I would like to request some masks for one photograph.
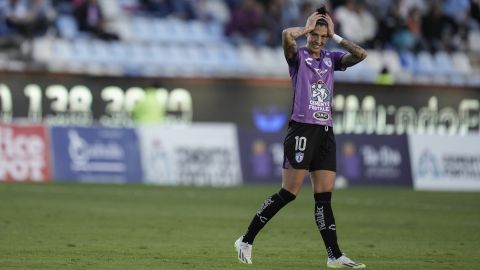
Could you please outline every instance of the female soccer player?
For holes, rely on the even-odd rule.
[[[315,205],[315,220],[327,251],[327,268],[366,268],[364,264],[352,261],[342,253],[337,242],[336,227],[331,204],[331,200],[336,174],[336,145],[333,130],[332,110],[333,88],[334,82],[333,78],[335,70],[343,70],[358,63],[367,57],[367,53],[364,49],[334,33],[334,25],[328,13],[320,9],[308,17],[305,27],[294,27],[283,30],[283,49],[289,68],[292,86],[294,90],[293,108],[288,130],[284,143],[284,158],[282,184],[280,191],[267,198],[254,216],[245,233],[235,243],[238,259],[243,263],[252,264],[252,245],[257,234],[274,215],[287,204],[295,199],[301,188],[306,171],[309,171],[314,193]],[[330,38],[341,45],[347,52],[335,52],[322,49]],[[298,48],[295,39],[305,34],[307,38],[306,47]]]

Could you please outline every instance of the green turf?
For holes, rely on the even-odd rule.
[[[182,188],[129,185],[51,184],[0,184],[0,269],[231,269],[326,269],[324,247],[314,223],[312,197],[309,187],[305,187],[298,198],[271,221],[257,238],[254,250],[254,265],[248,266],[237,263],[232,243],[244,230],[257,208],[266,196],[276,191],[278,186],[253,186],[234,188]],[[404,189],[341,189],[333,195],[340,245],[348,255],[367,264],[368,269],[480,269],[480,193],[449,193],[415,192]]]

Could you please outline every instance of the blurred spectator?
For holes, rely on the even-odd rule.
[[[6,24],[9,29],[22,36],[27,38],[31,38],[45,34],[49,28],[51,20],[54,16],[54,12],[49,1],[45,0],[8,0],[3,7],[3,15],[5,16]]]
[[[390,11],[391,7],[399,0],[384,0],[380,1],[376,0],[365,0],[367,6],[369,11],[373,14],[372,15],[379,20],[385,18]]]
[[[403,23],[400,13],[398,3],[395,3],[389,7],[389,10],[387,14],[379,23],[379,29],[377,35],[375,39],[376,41],[375,46],[380,48],[384,48],[397,47],[393,43],[393,37],[394,33],[398,31],[401,27]]]
[[[135,103],[132,113],[132,116],[135,121],[139,123],[160,123],[164,122],[165,118],[165,110],[164,106],[157,97],[157,89],[159,88],[154,86],[146,88],[144,97],[142,100]]]
[[[406,23],[409,30],[415,37],[417,40],[421,39],[422,35],[422,16],[419,10],[415,7],[409,11],[409,12]]]
[[[471,16],[476,22],[476,28],[480,27],[480,0],[471,0],[470,7]]]
[[[262,21],[262,17],[264,12],[262,7],[257,1],[253,0],[243,0],[232,12],[232,16],[230,21],[226,27],[226,35],[232,38],[232,41],[237,44],[242,43],[249,43],[249,40],[257,45],[262,45],[265,41],[260,30],[260,28]]]
[[[397,0],[398,10],[399,8],[399,13],[402,18],[407,18],[409,15],[411,10],[415,8],[416,9],[422,14],[423,14],[428,11],[428,7],[427,2],[426,0]],[[432,1],[430,0],[429,0],[427,1]]]
[[[198,0],[196,8],[199,19],[203,21],[213,21],[218,22],[222,24],[227,24],[230,19],[230,11],[225,1],[221,0]]]
[[[197,19],[196,11],[193,5],[192,6],[192,1],[184,0],[141,0],[141,3],[146,10],[160,17],[173,16],[183,20],[188,20]]]
[[[281,45],[282,36],[281,35],[282,31],[285,27],[283,20],[283,13],[282,4],[283,4],[281,0],[272,0],[267,2],[266,11],[263,17],[262,26],[264,33],[264,37],[266,45],[273,47]]]
[[[423,40],[422,31],[422,16],[419,9],[417,7],[413,7],[409,12],[408,16],[406,20],[406,26],[404,30],[407,36],[403,38],[404,43],[402,44],[402,40],[398,40],[396,44],[396,48],[400,50],[404,49],[408,50],[412,50],[419,51],[425,49],[426,47]]]
[[[316,8],[311,1],[305,1],[300,4],[300,8],[299,13],[298,15],[290,25],[294,25],[298,27],[300,27],[304,26],[306,22],[308,17],[316,10]],[[304,35],[297,39],[298,44],[306,44],[306,36]],[[334,20],[333,18],[332,16],[332,20]],[[337,26],[337,24],[334,25]]]
[[[470,5],[470,1],[468,0],[443,0],[443,4],[442,9],[444,14],[449,17],[454,19],[458,24],[465,22],[468,17],[469,17]]]
[[[9,4],[10,3],[4,2],[0,2],[0,37],[3,38],[11,36],[14,34],[14,30],[10,28],[7,24],[6,18],[7,16],[7,8]]]
[[[174,8],[169,0],[140,0],[140,3],[144,9],[148,12],[152,13],[157,16],[161,17],[165,17],[173,13],[174,12]]]
[[[307,19],[316,9],[312,3],[313,2],[307,1],[306,1],[301,4],[301,6],[299,16],[298,16],[293,25],[300,26],[304,26],[307,20]]]
[[[281,7],[282,5],[282,16],[283,16],[282,20],[285,25],[295,25],[297,19],[300,15],[300,5],[297,0],[282,0]]]
[[[22,40],[19,38],[14,29],[13,29],[8,25],[6,20],[7,2],[0,2],[0,52],[3,54],[13,55],[14,54],[19,54],[19,47],[21,46]]]
[[[339,25],[340,33],[346,38],[364,47],[368,42],[373,40],[377,31],[377,22],[371,13],[365,8],[365,4],[363,0],[347,0],[344,6],[338,7],[334,12],[336,20]]]
[[[459,37],[457,34],[458,26],[454,20],[443,13],[442,7],[439,1],[432,1],[429,11],[422,19],[422,32],[430,50],[432,51],[445,50],[453,50],[458,48],[458,43],[460,42]]]
[[[381,71],[377,76],[375,80],[376,85],[377,84],[384,85],[393,85],[395,82],[393,75],[389,72],[388,67],[384,66]]]
[[[443,0],[443,13],[450,18],[454,20],[457,26],[456,31],[456,36],[460,39],[456,39],[455,49],[464,49],[467,43],[468,37],[469,28],[473,26],[471,25],[470,10],[470,0]]]
[[[80,31],[88,32],[101,39],[106,40],[118,40],[119,38],[116,34],[109,32],[105,29],[105,22],[104,17],[100,6],[97,0],[76,0],[76,6],[74,12],[75,17]]]

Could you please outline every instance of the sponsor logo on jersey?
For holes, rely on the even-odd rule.
[[[300,152],[296,152],[298,153],[295,153],[295,159],[297,163],[298,163],[302,162],[304,157],[304,153]]]
[[[312,65],[312,61],[313,59],[309,57],[310,58],[306,58],[305,61],[307,65],[311,66]]]
[[[318,120],[328,120],[329,118],[329,114],[327,112],[323,112],[319,111],[313,114],[313,117]]]
[[[332,62],[330,57],[327,57],[323,58],[323,60],[324,64],[328,66],[330,69],[332,66]]]

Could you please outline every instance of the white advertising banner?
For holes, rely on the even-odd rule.
[[[411,156],[411,164],[414,188],[418,190],[470,191],[480,191],[480,136],[476,135],[462,136],[421,135],[420,135],[411,135],[409,138],[409,145]]]
[[[230,186],[242,184],[241,166],[238,147],[237,132],[235,125],[231,124],[190,124],[192,125],[169,126],[142,126],[138,127],[139,133],[144,175],[144,179],[146,183],[166,185],[187,185],[210,186]]]

